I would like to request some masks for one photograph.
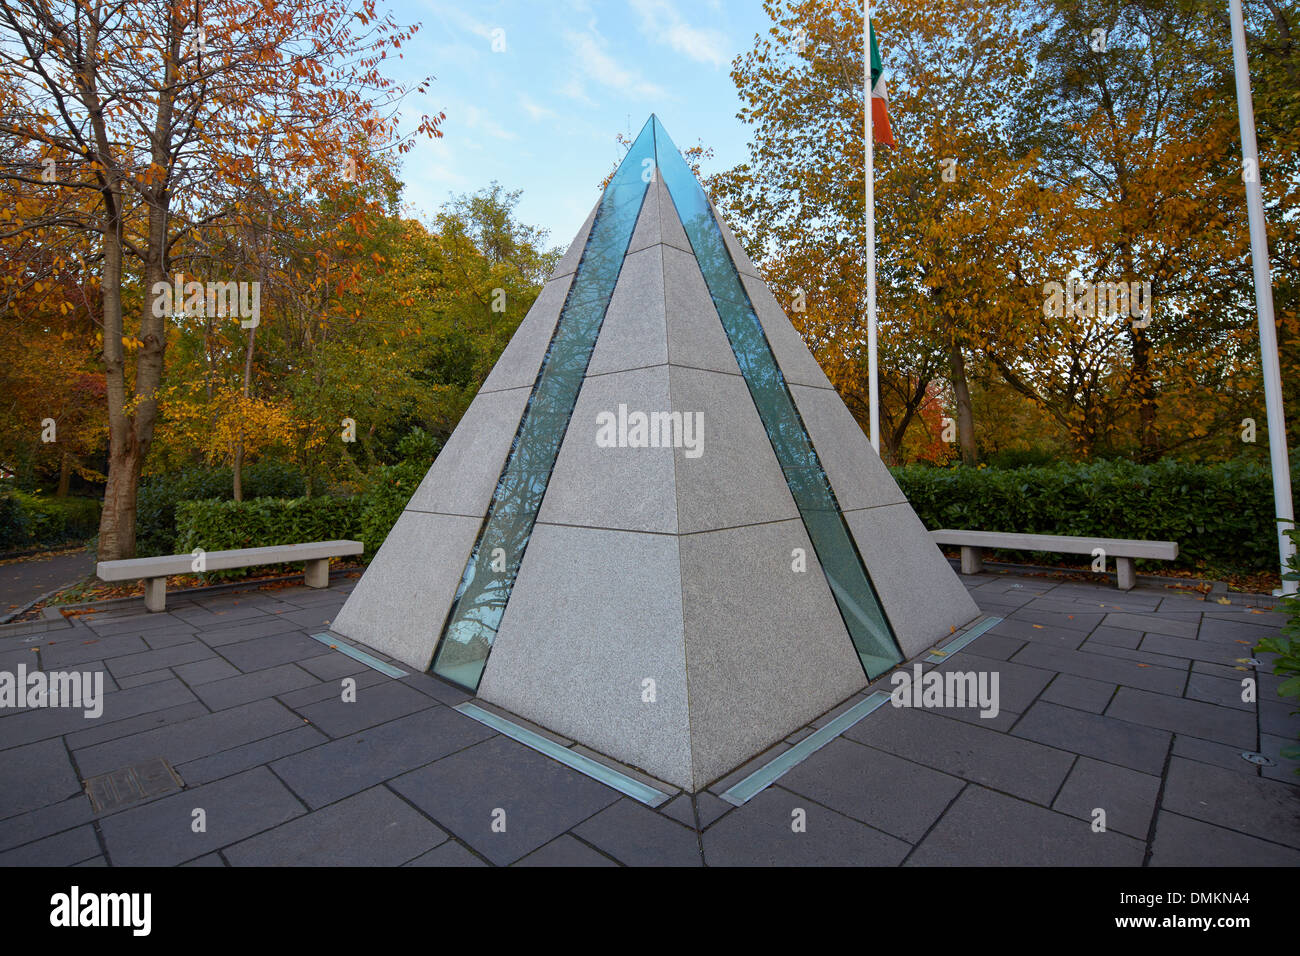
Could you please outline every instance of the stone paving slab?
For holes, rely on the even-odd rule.
[[[354,579],[320,591],[303,587],[187,594],[161,616],[118,605],[39,633],[19,627],[0,637],[0,666],[99,672],[105,679],[104,713],[95,720],[72,708],[6,708],[0,719],[0,865],[737,865],[1296,865],[1300,849],[1300,780],[1287,764],[1262,769],[1240,758],[1244,750],[1276,754],[1300,728],[1272,673],[1237,662],[1285,620],[1274,611],[1202,601],[1142,586],[1122,596],[1109,587],[983,573],[963,580],[985,612],[1005,620],[928,672],[998,674],[999,716],[986,720],[974,707],[882,707],[738,808],[718,795],[864,697],[857,694],[697,795],[679,794],[654,811],[450,709],[473,695],[424,673],[393,679],[311,638],[338,611]],[[153,757],[170,760],[185,789],[97,815],[82,790],[83,779]],[[1240,699],[1246,676],[1256,678],[1259,702]],[[1098,808],[1106,812],[1106,831],[1093,830]],[[196,808],[205,811],[205,828],[193,829]]]

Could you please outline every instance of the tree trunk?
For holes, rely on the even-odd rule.
[[[57,488],[55,493],[56,497],[63,498],[68,496],[70,488],[70,481],[72,470],[72,456],[70,452],[66,450],[62,452],[60,467],[60,474]]]
[[[1138,415],[1139,461],[1146,463],[1154,462],[1159,458],[1160,452],[1156,428],[1157,400],[1150,367],[1151,347],[1144,330],[1130,326],[1133,362],[1132,373],[1132,384],[1139,401]]]
[[[106,489],[99,530],[97,557],[99,562],[134,557],[135,476],[140,472],[131,419],[126,413],[125,367],[121,294],[122,254],[117,198],[111,187],[105,190],[105,201],[108,212],[104,234],[104,262],[101,281],[101,296],[103,308],[103,356],[106,373],[106,393],[109,429],[109,445]]]
[[[950,374],[957,405],[957,419],[959,446],[963,464],[969,466],[975,466],[977,462],[976,446],[974,433],[972,408],[963,354],[960,346],[955,340],[950,348]]]

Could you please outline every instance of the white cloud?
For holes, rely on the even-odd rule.
[[[520,105],[528,114],[533,121],[544,119],[556,118],[557,114],[552,110],[535,102],[527,95],[521,94],[519,98]]]
[[[569,48],[574,64],[581,73],[598,85],[624,95],[645,99],[662,99],[667,97],[667,92],[661,87],[647,81],[638,73],[621,65],[605,48],[605,40],[596,32],[593,22],[586,32],[565,31],[565,41]]]
[[[517,139],[517,134],[503,127],[487,112],[471,105],[466,105],[459,111],[467,128],[479,131],[489,136],[507,141]],[[454,120],[455,113],[449,109],[448,114],[449,123]]]
[[[666,45],[695,61],[721,67],[728,62],[726,39],[722,33],[716,30],[695,27],[686,22],[671,0],[631,0],[631,6],[641,16],[641,31],[654,41]]]

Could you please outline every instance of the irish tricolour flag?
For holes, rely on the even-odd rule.
[[[869,28],[871,79],[872,83],[871,96],[872,122],[875,141],[891,146],[895,145],[891,128],[888,110],[888,101],[881,60],[873,23]]]

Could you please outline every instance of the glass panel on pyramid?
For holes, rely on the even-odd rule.
[[[483,700],[677,787],[699,791],[977,616],[976,606],[658,121],[652,116],[332,626],[335,632],[476,693]]]

